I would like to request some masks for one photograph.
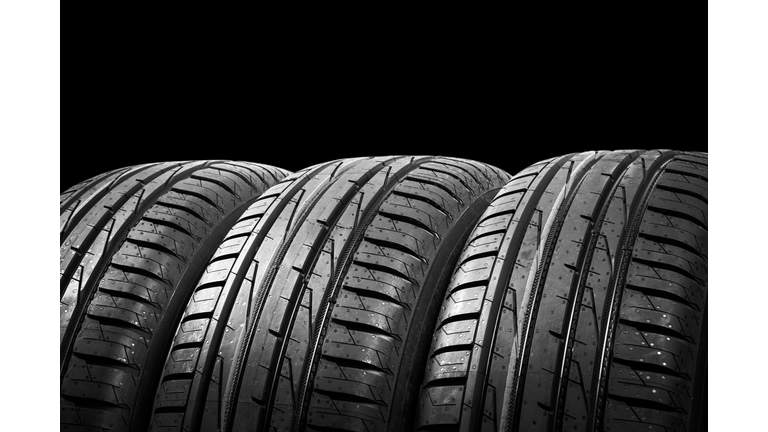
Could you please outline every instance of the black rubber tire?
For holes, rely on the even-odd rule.
[[[60,430],[73,431],[141,431],[147,428],[152,400],[171,339],[200,273],[233,223],[259,195],[290,173],[274,167],[243,162],[195,161],[147,164],[115,170],[87,180],[63,192],[60,197],[61,224],[60,393]]]
[[[416,430],[469,431],[693,431],[706,429],[707,263],[707,154],[666,151],[627,151],[577,153],[537,163],[517,174],[494,199],[469,238],[449,287],[438,319],[421,390]]]
[[[301,430],[400,431],[412,421],[427,350],[443,292],[462,245],[480,215],[510,175],[488,165],[460,159],[410,156],[347,159],[309,167],[268,191],[245,212],[211,260],[191,299],[177,332],[156,395],[151,431],[280,431]]]

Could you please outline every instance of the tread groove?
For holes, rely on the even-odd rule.
[[[203,201],[221,212],[224,210],[216,203],[204,194],[198,192],[180,188],[176,187],[171,188],[172,191],[180,194],[185,195],[193,196]]]
[[[157,309],[161,309],[158,305],[138,295],[128,292],[118,290],[114,290],[106,286],[99,286],[99,292],[103,292],[113,297],[118,297],[126,299],[132,301],[150,306]]]
[[[422,202],[427,204],[437,209],[441,213],[445,216],[451,217],[445,208],[430,198],[415,194],[395,189],[392,193],[392,195],[403,197],[409,200],[413,200]]]
[[[309,409],[312,390],[310,383],[315,372],[320,354],[320,347],[323,336],[331,322],[332,308],[343,285],[343,275],[347,274],[353,263],[355,250],[358,250],[364,238],[364,233],[380,212],[380,207],[398,183],[410,173],[421,168],[421,165],[433,159],[430,157],[418,158],[412,156],[410,162],[391,175],[392,165],[387,170],[386,177],[378,191],[371,198],[366,208],[362,212],[358,223],[342,249],[327,286],[325,295],[321,300],[318,310],[315,327],[311,334],[311,341],[307,351],[306,361],[303,367],[299,381],[299,388],[293,427],[294,432],[299,431],[306,427],[307,421],[306,417]]]
[[[220,187],[230,194],[240,199],[240,197],[229,185],[222,181],[208,177],[205,177],[197,175],[192,175],[190,178],[203,182],[208,182],[216,185]],[[210,167],[214,169],[218,169],[219,168]]]
[[[632,257],[632,261],[645,265],[651,268],[661,269],[677,273],[687,278],[700,284],[703,284],[701,279],[691,273],[687,270],[681,268],[676,265],[671,264],[664,262],[659,261],[647,260],[643,258],[636,257]]]
[[[644,372],[657,373],[679,378],[683,378],[685,376],[672,369],[651,363],[642,362],[618,358],[613,358],[612,362],[615,364],[621,365],[629,368],[636,372],[640,371]]]
[[[692,345],[696,345],[696,343],[689,337],[678,332],[673,329],[650,323],[645,323],[636,321],[632,321],[624,318],[619,318],[618,323],[635,329],[642,333],[653,333],[669,337],[674,337],[683,340]]]
[[[180,225],[173,223],[173,222],[155,218],[146,215],[141,219],[153,224],[167,227],[175,230],[180,232],[184,234],[195,240],[199,240],[199,237],[195,236],[188,230]]]
[[[368,324],[361,322],[353,322],[337,319],[339,318],[332,318],[330,321],[344,327],[349,331],[363,332],[376,335],[383,336],[390,338],[394,340],[400,340],[400,337],[389,332],[379,327]]]
[[[283,261],[295,238],[302,229],[306,221],[328,190],[339,182],[343,174],[359,164],[363,164],[367,161],[363,159],[353,164],[348,164],[342,168],[344,161],[339,161],[330,176],[326,179],[324,184],[305,199],[303,188],[297,204],[303,200],[305,204],[299,214],[295,215],[298,206],[292,213],[286,228],[292,227],[283,241],[281,246],[270,263],[272,267],[259,286],[259,293],[265,293],[272,288],[277,272],[271,269],[276,269],[273,263],[279,263]],[[225,430],[231,430],[234,419],[233,413],[234,405],[241,383],[246,350],[239,351],[235,365],[232,391],[228,395],[225,408]],[[336,220],[341,217],[341,213],[354,199],[361,187],[359,183],[354,183],[336,203],[333,211],[328,222],[335,221],[328,224],[335,225]],[[274,408],[279,377],[276,373],[269,378],[270,382],[266,406]],[[384,168],[385,164],[379,164],[369,170],[361,179],[364,184],[378,172]],[[257,320],[253,320],[246,330],[245,337],[249,346],[252,341]],[[276,351],[279,357],[283,357],[289,340],[283,339]],[[270,424],[271,414],[269,410],[263,420],[263,425]],[[333,234],[331,229],[320,235],[326,241]],[[320,251],[315,251],[315,257],[320,257]],[[294,317],[297,309],[289,316]]]
[[[440,239],[439,234],[430,227],[418,220],[405,215],[400,215],[382,210],[379,210],[379,214],[388,218],[413,225],[423,229],[436,238]]]
[[[142,276],[143,276],[161,283],[165,285],[171,285],[170,281],[163,278],[150,271],[144,269],[139,267],[134,267],[121,264],[113,263],[109,264],[116,269],[128,273],[136,274]]]
[[[668,216],[684,219],[689,222],[692,223],[700,228],[705,231],[709,230],[705,222],[698,219],[686,213],[681,212],[652,205],[648,205],[647,209]]]
[[[464,204],[460,197],[452,190],[443,184],[438,181],[431,180],[424,177],[418,177],[409,175],[405,177],[405,180],[408,180],[420,183],[429,184],[439,188],[445,192],[455,200],[461,205]]]
[[[695,304],[688,300],[668,291],[660,290],[648,287],[644,287],[632,284],[628,282],[624,288],[629,289],[642,293],[643,295],[667,299],[684,305],[689,307],[694,310],[700,311],[700,308]]]
[[[404,274],[397,270],[384,265],[366,262],[364,261],[353,260],[353,264],[360,266],[369,270],[377,271],[389,274],[398,277],[418,286],[417,282],[409,276]]]
[[[649,400],[616,395],[614,394],[609,394],[606,398],[623,402],[634,408],[642,408],[666,412],[669,413],[688,414],[683,411],[662,403]],[[642,423],[646,425],[646,422]]]
[[[154,250],[171,256],[183,262],[186,262],[186,259],[180,256],[174,251],[168,248],[163,245],[149,241],[132,238],[128,237],[125,242],[141,247]]]
[[[585,159],[579,162],[578,167],[584,164],[583,168],[575,173],[571,173],[576,162],[571,158],[566,181],[561,190],[564,194],[562,200],[556,208],[553,207],[550,217],[554,216],[553,222],[541,247],[541,260],[538,264],[531,288],[531,293],[522,322],[522,330],[520,334],[520,347],[515,364],[513,379],[513,392],[508,404],[508,410],[511,414],[508,418],[507,428],[511,429],[515,424],[518,428],[521,420],[522,397],[521,396],[525,389],[530,352],[533,341],[534,328],[538,314],[542,296],[549,271],[550,264],[557,248],[557,242],[576,196],[591,169],[602,159],[601,155],[595,154],[592,160]]]
[[[589,276],[589,266],[593,261],[602,228],[613,198],[629,168],[640,154],[624,154],[622,161],[617,161],[610,173],[600,172],[599,174],[609,178],[602,187],[598,199],[589,215],[579,214],[578,216],[589,221],[580,243],[587,246],[581,248],[575,266],[563,263],[566,267],[571,269],[575,276],[569,287],[568,301],[570,306],[563,323],[566,327],[564,336],[565,342],[558,351],[557,361],[558,367],[555,374],[554,390],[550,402],[554,412],[554,428],[562,428],[566,411],[564,399],[568,391],[570,373],[573,362],[573,346],[576,340],[577,327],[581,311],[580,307],[583,303],[584,294]],[[587,400],[584,392],[583,397]]]
[[[655,186],[658,189],[667,191],[676,194],[680,194],[689,196],[700,200],[704,202],[704,203],[708,203],[707,198],[700,194],[696,192],[677,187],[663,184],[659,184]]]
[[[613,350],[617,325],[616,321],[620,321],[621,295],[627,280],[627,274],[633,258],[632,250],[635,244],[654,189],[660,179],[664,169],[674,158],[674,154],[665,154],[658,150],[658,156],[647,170],[638,186],[629,209],[624,205],[627,217],[614,257],[614,265],[612,269],[605,300],[599,343],[594,362],[596,372],[593,376],[591,385],[590,408],[587,417],[587,429],[602,429],[602,420],[598,413],[605,411],[605,397],[610,360],[613,356]],[[638,158],[645,165],[645,153]]]
[[[393,298],[386,294],[378,291],[369,290],[361,288],[344,285],[343,287],[344,291],[355,293],[359,297],[364,297],[388,302],[396,305],[406,310],[410,310],[410,305],[403,303],[398,299]]]
[[[664,172],[671,173],[681,175],[683,176],[697,178],[706,182],[708,182],[708,177],[705,176],[701,174],[693,173],[679,170],[672,168],[667,168]]]
[[[449,378],[437,378],[424,383],[423,387],[426,388],[444,387],[449,386],[462,386],[466,385],[466,377],[451,377]]]
[[[389,241],[381,239],[369,237],[365,237],[364,240],[365,241],[380,247],[384,247],[392,249],[397,250],[415,258],[422,263],[426,262],[425,258],[421,256],[418,252],[412,250],[403,244]]]
[[[362,403],[364,404],[386,406],[386,404],[382,401],[377,401],[373,400],[360,396],[353,395],[348,393],[341,392],[323,389],[315,387],[312,392],[315,393],[326,396],[334,401],[354,403],[358,404]]]
[[[176,203],[166,202],[159,199],[155,204],[155,205],[183,211],[193,216],[206,224],[210,226],[210,224],[205,217],[198,213],[194,210],[188,207]]]
[[[73,352],[73,356],[84,360],[88,366],[99,366],[122,370],[122,371],[133,370],[138,370],[138,367],[125,363],[118,360],[98,355],[90,354],[79,352]]]
[[[692,246],[686,243],[676,239],[666,237],[658,236],[646,233],[641,232],[638,236],[658,243],[674,246],[685,250],[695,255],[700,258],[707,263],[708,258]]]
[[[370,371],[375,373],[379,373],[389,375],[393,375],[391,371],[388,371],[377,366],[372,364],[363,362],[355,359],[349,358],[344,358],[327,354],[323,354],[321,358],[325,359],[336,364],[337,366],[342,367],[346,367],[353,368]]]
[[[434,172],[443,174],[452,177],[461,183],[464,188],[470,191],[473,189],[468,185],[464,179],[449,171],[443,170],[433,167],[426,167],[422,166],[420,169],[428,170]],[[440,163],[439,161],[435,163]]]

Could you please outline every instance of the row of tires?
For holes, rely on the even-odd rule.
[[[290,173],[275,167],[244,162],[208,161],[154,163],[106,172],[61,193],[60,430],[73,431],[649,431],[693,431],[706,429],[707,361],[707,161],[706,153],[620,150],[570,154],[537,163],[514,175],[476,161],[443,157],[372,157],[337,160]]]

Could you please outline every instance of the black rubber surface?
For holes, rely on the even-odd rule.
[[[707,431],[707,153],[666,150],[623,150],[574,153],[541,161],[512,176],[489,164],[459,158],[427,156],[390,156],[341,159],[310,166],[294,174],[266,165],[226,161],[163,162],[120,168],[85,181],[61,193],[61,431],[273,431],[503,431],[538,432]]]
[[[270,166],[243,162],[197,161],[148,164],[123,168],[94,177],[68,189],[60,197],[61,254],[60,313],[61,431],[110,431],[147,430],[152,398],[173,332],[200,272],[224,236],[243,211],[265,190],[285,177],[289,172]]]
[[[310,167],[290,177],[268,191],[247,210],[226,237],[205,270],[181,320],[157,390],[150,431],[253,431],[330,430],[366,431],[405,430],[412,421],[429,340],[448,278],[466,237],[490,201],[510,176],[488,165],[460,159],[410,156],[345,159]]]
[[[461,431],[689,431],[706,427],[707,179],[707,154],[664,151],[588,152],[563,156],[537,163],[517,174],[500,192],[483,215],[463,251],[443,303],[426,366],[416,427],[420,430]]]

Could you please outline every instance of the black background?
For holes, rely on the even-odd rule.
[[[102,172],[124,166],[159,161],[229,159],[260,162],[295,171],[313,164],[344,157],[404,154],[426,154],[462,157],[490,163],[512,174],[541,159],[577,151],[630,148],[708,151],[704,123],[705,92],[703,44],[695,38],[689,10],[628,9],[611,11],[611,19],[595,15],[585,22],[555,15],[471,18],[463,25],[407,21],[395,29],[376,23],[349,21],[345,32],[332,25],[304,29],[294,22],[269,26],[261,16],[249,25],[224,11],[204,22],[174,15],[121,11],[120,20],[88,20],[72,39],[73,59],[64,78],[72,93],[63,106],[65,131],[60,153],[60,190]],[[520,26],[522,18],[533,22],[530,27]],[[308,17],[294,17],[305,24]]]

